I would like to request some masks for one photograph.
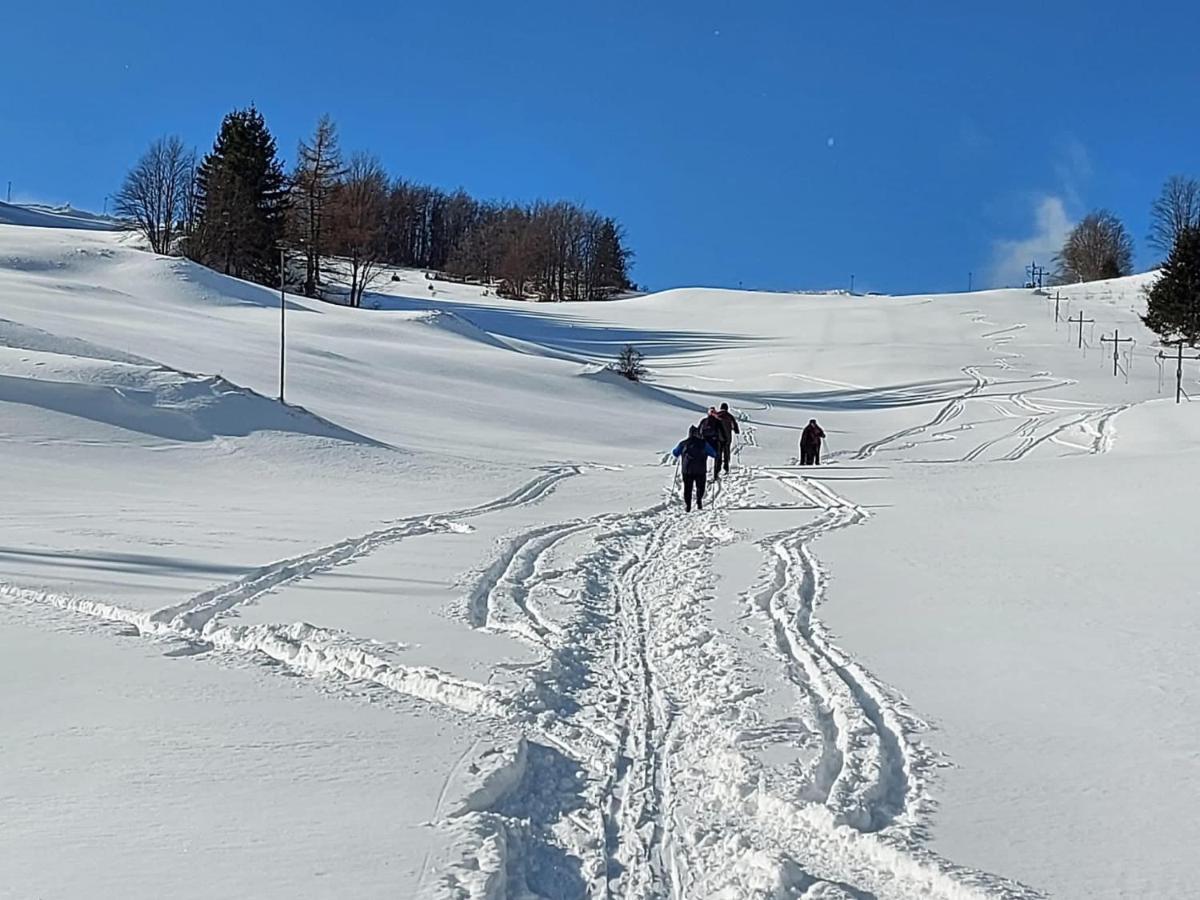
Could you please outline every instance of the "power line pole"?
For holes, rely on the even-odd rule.
[[[1056,291],[1055,300],[1054,314],[1056,325],[1060,320],[1060,308],[1061,296],[1060,291]]]
[[[1114,378],[1119,374],[1119,353],[1120,345],[1124,343],[1134,343],[1134,338],[1119,338],[1119,329],[1114,329],[1114,336],[1111,338],[1101,336],[1100,340],[1102,343],[1106,342],[1110,342],[1114,344],[1113,357]]]
[[[7,183],[7,196],[6,202],[11,203],[12,191],[12,182],[10,179]]]
[[[973,272],[968,272],[968,292],[973,292]]]
[[[1033,261],[1030,265],[1026,266],[1027,282],[1027,287],[1040,289],[1043,285],[1044,267],[1040,266]]]
[[[1073,325],[1078,323],[1079,327],[1078,348],[1082,350],[1083,346],[1083,341],[1082,328],[1085,323],[1094,323],[1095,319],[1084,319],[1082,310],[1081,309],[1078,319],[1073,318],[1068,318],[1067,322]]]
[[[1176,398],[1176,402],[1178,405],[1185,394],[1182,388],[1182,364],[1184,359],[1193,360],[1200,359],[1200,354],[1184,356],[1183,350],[1185,342],[1181,339],[1174,341],[1164,341],[1165,344],[1173,344],[1176,348],[1176,353],[1174,357],[1177,363],[1176,376],[1177,383]],[[1160,350],[1156,356],[1160,361],[1172,358],[1166,355]]]
[[[851,273],[850,280],[850,293],[853,294],[854,292],[854,287],[855,275]]]

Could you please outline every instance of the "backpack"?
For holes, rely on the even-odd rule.
[[[683,443],[680,459],[682,473],[689,475],[698,475],[706,472],[708,455],[707,450],[707,442],[701,437],[688,437]]]

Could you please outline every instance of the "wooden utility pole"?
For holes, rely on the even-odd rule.
[[[1102,336],[1100,339],[1101,343],[1110,342],[1114,345],[1113,355],[1114,377],[1119,374],[1119,353],[1120,345],[1124,343],[1134,343],[1134,338],[1119,338],[1119,329],[1114,329],[1114,336],[1110,338]]]
[[[1173,344],[1176,348],[1176,352],[1173,356],[1167,356],[1160,350],[1156,356],[1160,361],[1173,358],[1177,361],[1176,377],[1177,382],[1176,399],[1176,403],[1179,404],[1184,394],[1182,387],[1182,364],[1185,359],[1192,360],[1200,359],[1200,354],[1192,355],[1184,355],[1183,350],[1185,341],[1181,339],[1174,341],[1164,341],[1164,343],[1169,345]]]
[[[1079,326],[1079,331],[1078,344],[1079,350],[1083,348],[1082,326],[1086,323],[1094,323],[1095,319],[1084,319],[1082,310],[1081,309],[1078,320],[1072,317],[1067,320],[1071,325],[1078,324]]]

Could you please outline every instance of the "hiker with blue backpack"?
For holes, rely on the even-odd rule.
[[[709,458],[718,459],[718,450],[702,437],[698,426],[690,426],[688,437],[679,443],[672,452],[674,457],[680,461],[683,484],[683,493],[686,511],[690,512],[694,490],[697,508],[702,511],[707,477],[707,463]]]

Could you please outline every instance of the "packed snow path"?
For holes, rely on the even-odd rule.
[[[861,524],[870,513],[822,482],[810,469],[745,466],[719,482],[705,511],[686,516],[670,496],[641,511],[538,526],[504,540],[468,592],[464,614],[474,627],[513,633],[542,652],[521,690],[467,682],[434,669],[405,666],[399,648],[311,625],[245,626],[222,617],[295,579],[356,560],[376,546],[544,498],[566,477],[597,477],[575,467],[548,472],[492,503],[396,525],[271,565],[184,602],[149,614],[77,598],[4,588],[5,595],[133,625],[146,636],[187,641],[200,654],[216,650],[259,654],[310,674],[354,679],[512,727],[525,736],[516,754],[491,763],[516,770],[495,775],[500,784],[440,824],[457,832],[473,821],[467,854],[476,854],[477,869],[424,869],[426,896],[471,895],[485,884],[507,884],[496,896],[642,898],[737,897],[1025,897],[1034,893],[1004,880],[956,868],[922,850],[915,836],[924,818],[922,780],[931,761],[918,742],[919,725],[893,695],[835,645],[816,615],[827,581],[811,547],[824,533]],[[729,522],[730,513],[760,507],[764,488],[772,485],[794,495],[796,525],[762,538],[760,575],[743,590],[743,627],[791,686],[791,710],[780,720],[757,702],[765,687],[747,677],[743,647],[710,621],[714,549],[744,538]],[[772,742],[791,747],[796,759],[786,766],[765,766],[757,753]],[[488,857],[489,838],[507,849]],[[564,780],[564,765],[578,773]]]

